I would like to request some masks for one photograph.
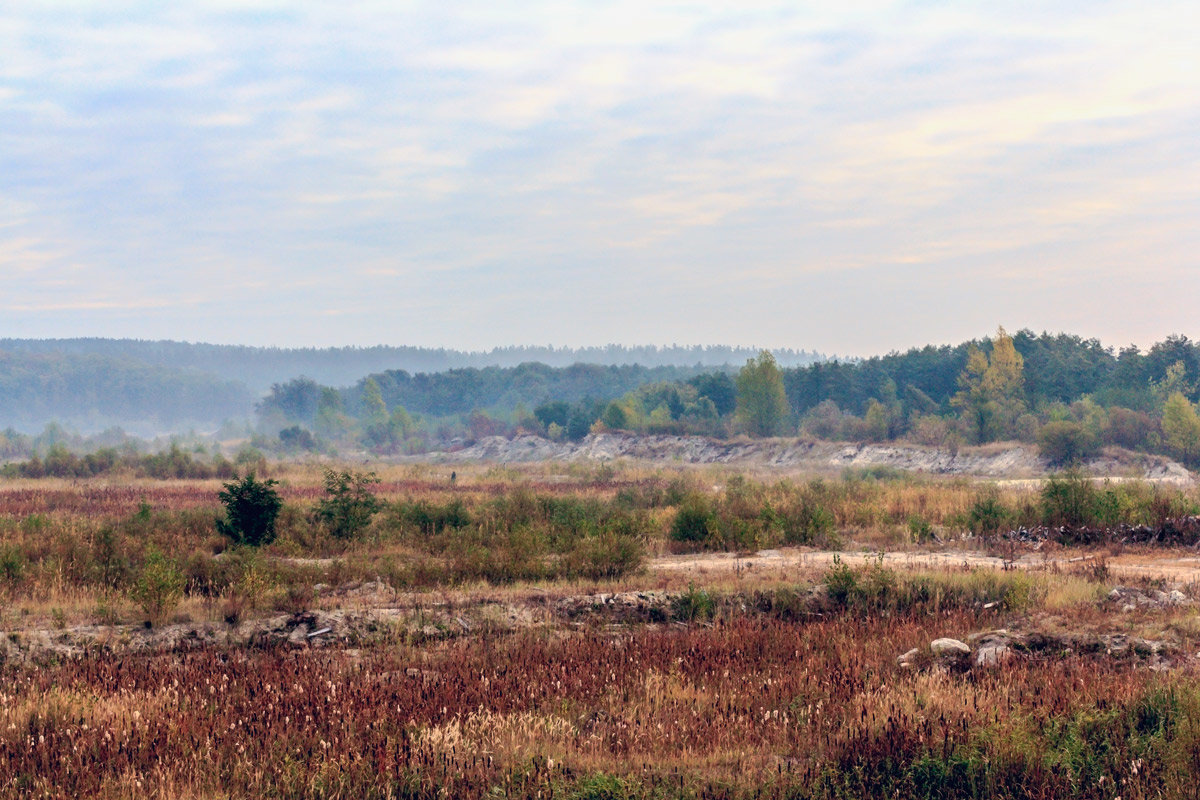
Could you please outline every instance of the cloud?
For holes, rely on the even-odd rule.
[[[359,3],[337,8],[315,3],[92,4],[5,9],[0,24],[0,268],[19,277],[14,303],[67,333],[105,324],[113,286],[129,293],[130,304],[176,304],[189,337],[275,338],[280,318],[261,306],[274,293],[293,318],[320,313],[320,327],[285,326],[292,335],[338,341],[444,335],[424,343],[479,347],[525,340],[609,341],[632,329],[654,340],[764,341],[769,328],[779,344],[847,352],[842,340],[881,350],[914,315],[894,311],[896,274],[916,297],[938,298],[929,317],[941,312],[946,275],[968,288],[1043,278],[1061,294],[1090,271],[1158,291],[1165,275],[1187,280],[1194,263],[1200,79],[1200,13],[1188,3],[1165,3],[1152,13],[1127,1],[1095,5],[850,3],[802,6],[769,0],[700,6],[618,0],[610,3]],[[803,319],[767,320],[755,303],[751,282],[782,297],[827,296]],[[876,304],[853,322],[828,309],[857,295]],[[90,294],[102,297],[87,316],[67,313]],[[719,323],[687,321],[722,308]],[[1014,311],[1032,305],[1014,293],[1006,301]],[[561,311],[559,303],[584,304],[591,313]],[[229,316],[206,316],[216,302],[228,306]]]

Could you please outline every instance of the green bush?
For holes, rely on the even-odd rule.
[[[0,549],[0,576],[5,583],[16,584],[22,580],[27,565],[27,560],[23,552],[14,545],[6,545]]]
[[[909,517],[907,524],[908,530],[912,541],[919,543],[926,543],[931,541],[935,538],[932,526],[927,520],[917,514]]]
[[[858,589],[858,576],[856,572],[843,562],[839,555],[835,555],[833,559],[833,566],[824,574],[824,581],[828,597],[839,605],[847,605]]]
[[[1050,476],[1042,486],[1041,497],[1043,520],[1046,525],[1074,527],[1097,524],[1103,514],[1100,494],[1089,478],[1077,471],[1072,470],[1062,474]]]
[[[274,540],[276,531],[276,520],[282,505],[281,497],[273,488],[278,482],[273,479],[258,481],[252,471],[241,479],[222,484],[224,489],[217,495],[226,509],[226,519],[217,519],[216,524],[219,533],[231,539],[235,544],[255,547],[268,544]]]
[[[184,577],[179,567],[156,550],[150,549],[131,592],[131,598],[140,605],[152,624],[160,624],[176,606],[183,595]]]
[[[776,512],[776,518],[781,526],[784,541],[789,544],[827,546],[834,531],[835,521],[832,512],[805,495],[797,501],[782,508]]]
[[[609,532],[605,532],[581,539],[575,549],[568,557],[568,569],[571,574],[594,580],[608,580],[617,579],[638,571],[643,563],[645,552],[644,546],[638,539],[632,536]]]
[[[426,535],[439,534],[446,529],[461,529],[471,524],[472,518],[461,500],[456,498],[443,506],[425,501],[406,502],[393,505],[390,512],[386,515],[391,523],[414,528]]]
[[[701,589],[697,589],[693,583],[689,583],[688,591],[675,599],[674,604],[674,615],[677,620],[691,622],[707,620],[713,617],[715,610],[715,602],[713,598],[708,592]]]
[[[1066,465],[1078,463],[1094,456],[1099,450],[1099,442],[1095,436],[1080,423],[1067,420],[1059,420],[1046,423],[1037,433],[1037,441],[1040,454],[1053,465]]]
[[[716,518],[710,506],[700,496],[693,496],[685,501],[680,507],[673,521],[670,534],[672,539],[679,542],[696,543],[702,543],[708,540],[715,531]]]
[[[340,472],[326,469],[324,480],[326,497],[319,501],[314,511],[315,518],[336,538],[346,540],[358,536],[370,523],[375,514],[381,509],[382,503],[369,489],[370,485],[380,482],[374,473]]]
[[[969,512],[968,523],[971,531],[977,534],[988,535],[995,534],[1003,527],[1007,525],[1012,515],[1010,510],[995,496],[989,494],[975,500]]]

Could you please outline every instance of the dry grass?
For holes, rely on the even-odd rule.
[[[453,643],[421,651],[389,649],[327,654],[202,652],[68,662],[48,669],[6,668],[0,707],[0,795],[52,792],[122,798],[132,785],[151,797],[228,795],[271,797],[393,796],[483,796],[499,785],[518,798],[569,792],[597,771],[661,793],[681,785],[700,796],[723,796],[719,786],[756,788],[771,797],[851,791],[881,797],[913,785],[930,765],[959,763],[1002,795],[1022,785],[1043,792],[1105,798],[1103,777],[1123,783],[1129,796],[1181,796],[1164,779],[1172,770],[1187,769],[1188,748],[1200,740],[1186,715],[1198,702],[1190,682],[1086,657],[1017,664],[998,672],[905,674],[894,665],[895,652],[944,634],[986,627],[991,620],[960,611],[939,617],[834,618],[801,625],[742,617],[710,629],[634,630],[616,637],[600,632],[553,638],[534,633]],[[1105,735],[1108,749],[1087,753],[1076,737]],[[1144,749],[1156,735],[1164,747]]]
[[[733,568],[636,572],[598,579],[565,568],[596,521],[631,526],[648,555],[669,555],[683,548],[669,536],[680,503],[689,496],[710,503],[720,523],[744,526],[752,546],[779,544],[775,517],[819,504],[845,546],[919,551],[910,534],[914,517],[948,538],[984,494],[1016,512],[1037,502],[1033,489],[907,477],[753,481],[719,468],[660,470],[637,465],[381,466],[378,492],[394,506],[354,542],[335,541],[308,521],[307,511],[320,495],[324,464],[276,467],[286,504],[278,541],[258,555],[227,553],[212,529],[219,481],[11,482],[0,488],[0,629],[28,631],[89,623],[137,623],[143,614],[129,592],[150,547],[170,556],[189,580],[175,617],[220,624],[234,601],[249,615],[274,613],[291,602],[315,609],[365,610],[378,601],[399,608],[537,607],[529,625],[507,633],[499,623],[447,641],[389,637],[354,650],[222,649],[87,657],[42,665],[0,664],[0,797],[196,798],[219,797],[1045,797],[1183,797],[1196,784],[1200,698],[1189,669],[1160,676],[1136,661],[1089,654],[1034,653],[1001,669],[901,671],[895,656],[931,640],[1009,625],[1170,639],[1180,652],[1195,652],[1200,631],[1194,609],[1120,611],[1099,601],[1137,553],[1107,550],[1067,571],[1052,564],[1022,573],[847,557],[842,599],[811,606],[808,587],[829,581],[832,563],[795,561],[773,568]],[[606,627],[602,617],[567,626],[549,610],[558,597],[645,589],[702,595],[711,606],[695,623]],[[311,587],[378,576],[397,590],[382,599],[311,594]],[[413,522],[457,503],[471,519],[458,528]],[[1197,498],[1183,492],[1168,499],[1179,508]]]

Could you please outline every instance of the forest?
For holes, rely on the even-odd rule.
[[[176,347],[200,347],[193,362],[181,357],[175,367],[117,357],[92,339],[94,352],[39,353],[35,347],[0,353],[0,423],[9,427],[0,439],[0,452],[13,459],[59,444],[80,451],[97,435],[111,445],[126,432],[145,436],[186,430],[217,431],[216,439],[249,438],[260,451],[277,454],[365,449],[378,454],[411,454],[458,447],[484,437],[527,433],[573,441],[599,431],[710,436],[792,436],[858,442],[903,440],[944,449],[1011,439],[1037,444],[1055,464],[1081,460],[1108,446],[1168,454],[1192,466],[1200,456],[1200,345],[1178,334],[1143,350],[1132,345],[1119,350],[1072,334],[1020,331],[1010,336],[1002,327],[993,336],[952,346],[929,346],[862,360],[828,359],[793,367],[768,350],[715,368],[704,361],[734,355],[733,348],[666,348],[650,354],[697,357],[691,365],[575,363],[564,367],[537,362],[417,371],[388,367],[340,384],[295,373],[273,383],[257,399],[229,366],[220,376],[187,366],[202,363],[206,347],[153,342],[166,360]],[[49,442],[43,429],[49,419],[60,422]],[[229,353],[247,351],[267,361],[269,352],[232,348]],[[609,350],[635,357],[641,349]],[[61,428],[84,435],[63,436]]]
[[[902,440],[944,448],[1006,440],[1036,443],[1053,463],[1067,463],[1086,458],[1108,445],[1165,453],[1192,465],[1200,455],[1200,418],[1196,417],[1200,347],[1183,336],[1172,336],[1144,351],[1132,346],[1116,352],[1093,339],[1023,330],[1011,336],[1001,328],[994,337],[953,346],[927,347],[856,361],[831,360],[802,367],[783,368],[766,350],[736,370],[578,366],[556,369],[530,363],[514,368],[465,369],[414,375],[394,370],[367,376],[350,387],[334,389],[303,378],[276,385],[258,407],[260,430],[308,443],[354,439],[377,452],[418,452],[449,440],[524,433],[576,440],[597,431],[716,436],[795,436],[860,442]]]

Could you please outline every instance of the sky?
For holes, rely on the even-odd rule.
[[[1095,336],[1108,345],[1148,345],[1174,332],[1200,338],[1200,4],[1193,2],[658,2],[646,0],[522,2],[111,2],[0,2],[0,337],[105,336],[287,346],[392,344],[481,349],[518,344],[732,344],[865,355],[986,336],[1000,326]]]

